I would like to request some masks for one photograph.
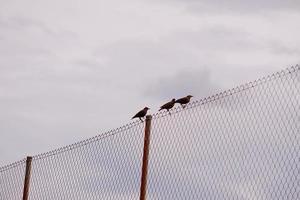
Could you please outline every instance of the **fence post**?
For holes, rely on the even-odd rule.
[[[141,179],[140,196],[140,200],[146,200],[147,181],[148,163],[149,150],[150,142],[151,123],[152,116],[151,115],[147,115],[146,118],[145,122],[145,126],[144,145],[143,155],[142,172]]]
[[[26,161],[26,165],[25,178],[24,182],[23,195],[23,200],[28,200],[29,192],[30,179],[31,173],[31,164],[32,158],[31,156],[27,156]]]

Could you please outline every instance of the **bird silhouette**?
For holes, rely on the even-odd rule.
[[[182,107],[183,108],[185,108],[186,104],[187,104],[191,101],[190,100],[193,96],[191,95],[187,95],[187,96],[176,100],[175,103],[179,103]]]
[[[146,107],[140,111],[132,117],[132,119],[137,118],[139,118],[141,121],[142,123],[143,121],[141,118],[145,117],[147,113],[147,111],[151,108]]]
[[[162,109],[166,109],[169,113],[171,115],[170,111],[169,111],[174,105],[176,100],[173,98],[171,101],[166,103],[160,107],[159,111],[164,110]]]

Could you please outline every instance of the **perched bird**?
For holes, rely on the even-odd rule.
[[[187,104],[191,101],[189,100],[194,96],[190,95],[187,95],[187,96],[176,100],[175,103],[177,103],[181,104],[181,105],[184,109],[186,105]]]
[[[131,118],[133,119],[136,118],[139,118],[143,123],[143,120],[141,118],[145,117],[147,113],[147,111],[151,108],[146,107],[140,111],[135,115]]]
[[[172,101],[166,103],[160,107],[159,111],[164,110],[162,109],[166,109],[169,113],[171,115],[170,111],[169,111],[174,105],[176,100],[174,99],[170,100]]]

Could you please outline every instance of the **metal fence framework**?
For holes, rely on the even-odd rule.
[[[136,199],[144,200],[149,199],[269,199],[299,199],[300,144],[299,140],[300,122],[300,67],[297,65],[263,78],[197,101],[192,102],[185,108],[177,107],[172,110],[170,115],[166,112],[162,112],[146,117],[145,124],[137,121],[96,136],[55,150],[24,159],[6,166],[0,167],[0,200],[29,199]],[[150,129],[152,140],[150,149]]]

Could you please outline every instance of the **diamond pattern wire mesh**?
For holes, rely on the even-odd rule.
[[[155,115],[152,124],[152,136],[150,158],[148,195],[150,199],[174,200],[179,199],[233,199],[242,200],[246,199],[281,200],[287,199],[292,200],[299,199],[299,143],[300,71],[298,66],[254,82],[239,87],[191,104],[183,110],[179,107],[174,110],[172,114],[162,113]]]
[[[300,67],[296,66],[256,81],[195,102],[190,103],[184,110],[179,106],[172,110],[172,115],[164,112],[153,115],[151,132],[151,136],[147,199],[174,199],[197,199],[274,200],[294,200],[299,199],[300,157],[299,133],[300,127]],[[144,131],[144,124],[137,121],[117,129],[65,147],[33,157],[29,196],[29,200],[52,199],[139,199],[140,180]],[[25,170],[25,160],[20,161],[0,168],[0,200],[22,199]]]
[[[144,124],[138,121],[106,133],[53,151],[38,155],[33,157],[32,164],[29,197],[30,200],[65,199],[79,200],[88,199],[137,199],[139,194],[140,170],[141,161],[143,146]],[[0,168],[0,200],[20,199],[22,198],[25,169],[25,160],[22,163],[11,169],[7,167]]]
[[[25,159],[0,168],[0,200],[18,200],[22,199],[25,170],[26,163]]]
[[[81,199],[136,199],[138,195],[140,166],[140,159],[142,155],[143,135],[143,124],[138,121],[107,133],[52,152],[40,155],[34,157],[32,165],[32,183],[30,191],[30,199],[70,199],[74,200]]]

